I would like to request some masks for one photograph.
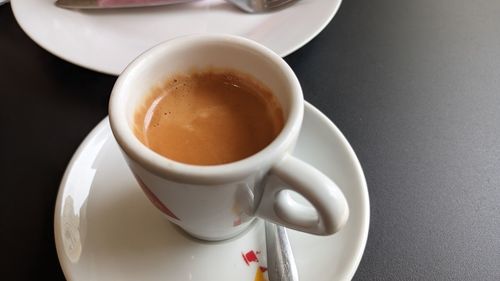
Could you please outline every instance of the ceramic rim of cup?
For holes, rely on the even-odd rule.
[[[301,128],[304,106],[301,86],[296,76],[288,64],[277,54],[256,42],[241,37],[230,35],[208,35],[191,35],[180,37],[166,41],[146,51],[129,64],[117,80],[113,88],[109,104],[109,111],[110,123],[114,136],[122,150],[133,160],[143,167],[153,172],[159,176],[174,180],[193,183],[214,184],[221,183],[243,178],[256,172],[264,167],[270,167],[286,154],[288,149],[292,148]],[[126,103],[122,101],[124,97],[124,84],[135,75],[134,70],[139,66],[144,67],[144,63],[164,54],[171,48],[181,48],[188,45],[209,43],[215,42],[234,45],[257,53],[279,67],[280,73],[285,79],[292,93],[290,104],[283,129],[277,137],[265,148],[249,157],[233,162],[225,164],[204,166],[181,163],[167,158],[155,152],[143,144],[134,134],[128,122],[127,116]]]

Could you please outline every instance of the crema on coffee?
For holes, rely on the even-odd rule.
[[[284,123],[283,112],[277,100],[269,89],[260,82],[248,75],[231,70],[207,70],[173,75],[152,89],[146,96],[141,106],[136,109],[134,120],[134,132],[141,142],[154,151],[172,160],[188,164],[201,165],[216,165],[234,162],[248,157],[260,151],[272,142],[281,131]]]

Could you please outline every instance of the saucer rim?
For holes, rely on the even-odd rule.
[[[309,102],[305,101],[304,104],[304,112],[310,111],[323,122],[330,127],[331,130],[337,135],[350,156],[354,160],[353,167],[361,184],[360,186],[362,190],[361,200],[364,201],[360,204],[366,207],[362,214],[362,220],[367,221],[362,224],[362,228],[361,233],[363,241],[361,241],[361,245],[356,249],[355,258],[352,259],[350,267],[349,274],[345,280],[350,280],[353,278],[360,263],[365,250],[369,232],[370,220],[370,207],[369,194],[365,175],[358,158],[354,150],[338,127],[323,113]]]
[[[10,2],[12,11],[17,22],[25,34],[39,46],[51,54],[63,60],[72,64],[89,70],[108,75],[117,76],[125,69],[117,70],[116,71],[115,66],[105,65],[97,66],[91,63],[87,63],[83,60],[79,60],[74,56],[70,55],[66,52],[54,48],[43,38],[28,25],[24,11],[17,4],[17,0],[11,0]],[[265,46],[283,58],[297,51],[306,45],[320,34],[328,25],[333,19],[338,12],[342,4],[343,0],[333,0],[335,2],[328,16],[324,18],[317,28],[311,30],[308,34],[308,36],[303,36],[301,40],[296,40],[295,44],[291,44],[286,48],[282,48],[285,50],[274,51],[275,47],[269,46],[266,44],[259,43]],[[175,36],[166,38],[161,42],[188,34],[178,34]],[[212,34],[230,34],[232,33],[222,32],[212,32]],[[247,38],[251,40],[254,40],[241,34],[231,34]],[[150,46],[141,52],[142,53],[154,46]]]
[[[361,215],[362,221],[360,234],[362,238],[359,245],[355,250],[353,257],[349,263],[347,276],[340,280],[351,280],[356,272],[362,259],[363,254],[365,250],[369,232],[370,220],[370,206],[369,195],[365,176],[360,163],[353,149],[345,137],[342,133],[329,118],[318,109],[308,102],[304,100],[304,114],[308,111],[327,125],[337,136],[342,143],[347,152],[353,160],[353,167],[356,172],[360,184],[361,198],[361,206],[365,207]],[[87,135],[75,151],[69,162],[65,171],[58,189],[54,212],[54,235],[56,250],[59,262],[64,275],[65,279],[69,281],[76,280],[69,269],[70,265],[67,259],[61,259],[64,256],[61,233],[61,210],[64,190],[68,183],[69,174],[73,170],[75,163],[80,157],[82,153],[95,138],[105,130],[108,122],[109,124],[109,117],[107,116],[97,124]]]

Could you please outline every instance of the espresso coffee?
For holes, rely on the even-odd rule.
[[[229,163],[243,159],[252,155],[263,149],[275,139],[282,129],[284,122],[282,110],[278,102],[269,89],[260,82],[247,75],[231,70],[207,70],[172,76],[156,87],[148,94],[142,105],[136,110],[134,128],[135,135],[147,146],[154,151],[170,159],[180,162],[197,165],[213,165]]]

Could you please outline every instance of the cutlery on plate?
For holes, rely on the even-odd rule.
[[[266,221],[265,224],[266,248],[268,273],[269,281],[298,281],[299,279],[294,257],[291,248],[285,228],[283,227]]]
[[[95,9],[116,8],[139,7],[156,6],[190,2],[194,1],[196,0],[57,0],[55,4],[60,7],[74,9]],[[249,13],[257,13],[269,11],[281,7],[285,7],[286,4],[290,4],[299,0],[224,0]]]

